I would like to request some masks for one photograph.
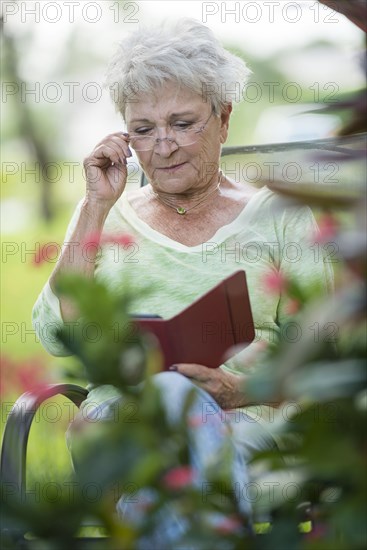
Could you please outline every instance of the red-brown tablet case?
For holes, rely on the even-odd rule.
[[[197,363],[213,368],[219,367],[228,356],[228,349],[234,346],[246,347],[254,338],[255,333],[245,272],[241,270],[229,276],[196,300],[192,304],[170,319],[154,318],[134,318],[141,330],[153,333],[158,339],[164,359],[164,370],[168,369],[170,365],[181,363]]]

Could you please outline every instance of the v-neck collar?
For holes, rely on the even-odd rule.
[[[136,212],[132,207],[125,192],[121,197],[120,202],[121,212],[131,226],[135,228],[142,236],[163,246],[167,247],[187,253],[202,252],[203,245],[207,243],[212,243],[221,244],[229,237],[239,232],[244,226],[251,212],[264,193],[272,192],[266,187],[264,187],[252,196],[236,218],[229,223],[219,228],[209,240],[194,246],[187,246],[173,239],[154,229],[139,217]]]

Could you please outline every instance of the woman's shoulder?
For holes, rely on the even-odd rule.
[[[311,215],[311,210],[309,206],[302,204],[283,196],[282,194],[272,191],[268,186],[264,185],[253,194],[250,201],[252,211],[257,214],[261,211],[262,213],[279,220],[285,216],[287,217],[296,215],[297,216]]]
[[[242,194],[246,197],[246,201],[245,199],[247,214],[259,215],[259,210],[270,209],[272,208],[272,204],[276,201],[276,196],[268,187],[264,186],[259,188],[246,183],[241,184],[242,188]]]

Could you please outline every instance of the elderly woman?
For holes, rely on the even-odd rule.
[[[112,290],[123,291],[126,280],[138,290],[153,287],[154,291],[136,298],[132,311],[169,317],[177,313],[210,288],[239,268],[246,271],[255,325],[259,342],[273,342],[280,338],[282,325],[287,320],[287,295],[280,291],[267,293],[262,284],[263,274],[281,271],[287,276],[296,277],[301,286],[306,287],[316,281],[327,290],[332,280],[327,264],[316,260],[307,238],[315,234],[316,224],[309,208],[281,208],[276,197],[265,187],[258,191],[246,183],[232,180],[219,170],[221,148],[227,138],[232,107],[232,92],[236,83],[244,84],[249,72],[244,62],[224,49],[207,27],[193,20],[184,20],[173,26],[135,32],[120,44],[109,68],[108,79],[112,98],[126,125],[126,132],[118,131],[102,139],[84,161],[86,176],[86,194],[79,204],[68,227],[63,252],[53,273],[38,299],[33,312],[34,325],[37,329],[51,322],[55,327],[76,317],[73,306],[61,296],[57,296],[55,282],[62,273],[76,272],[103,280]],[[251,407],[246,394],[243,375],[249,365],[256,368],[256,342],[216,370],[197,364],[172,365],[171,372],[156,375],[156,383],[163,388],[167,408],[177,416],[186,393],[194,384],[198,389],[198,403],[212,403],[218,424],[229,423],[238,459],[233,475],[243,483],[248,479],[242,460],[247,461],[254,450],[276,445],[268,429],[272,411],[271,406]],[[115,251],[106,246],[98,259],[83,255],[83,247],[74,244],[85,242],[89,235],[97,233],[127,233],[133,237],[137,246],[116,259]],[[199,437],[196,465],[208,454],[208,448],[214,453],[228,434],[204,422]],[[126,192],[127,166],[133,150],[150,184],[137,190]],[[111,386],[93,388],[87,400],[103,407],[118,393]],[[41,329],[39,335],[46,349],[54,355],[66,355],[67,351],[56,341],[46,340]],[[220,413],[242,406],[240,416]]]

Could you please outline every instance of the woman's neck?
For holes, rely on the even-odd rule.
[[[221,171],[217,175],[210,180],[209,183],[202,187],[191,189],[181,193],[170,193],[155,190],[152,185],[149,189],[153,196],[164,205],[174,210],[179,214],[184,215],[194,208],[199,208],[200,205],[205,206],[209,201],[217,196],[217,192],[225,179]]]

